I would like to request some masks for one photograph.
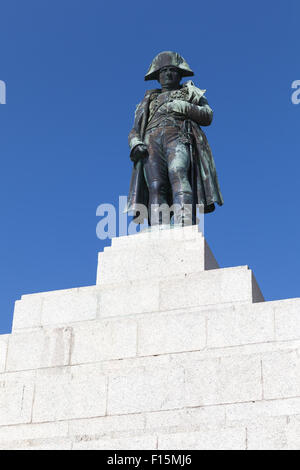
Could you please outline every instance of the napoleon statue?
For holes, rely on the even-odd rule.
[[[214,211],[216,203],[222,206],[223,200],[219,186],[214,160],[206,137],[200,126],[208,126],[212,123],[213,113],[205,96],[205,90],[197,88],[191,80],[181,84],[181,78],[195,75],[186,62],[177,52],[160,52],[153,60],[144,80],[157,80],[162,88],[147,90],[143,99],[138,105],[135,114],[134,125],[129,135],[130,157],[134,163],[126,212],[133,212],[137,223],[142,223],[147,216],[149,225],[159,225],[169,223],[182,226],[196,224],[196,208],[205,213]],[[146,212],[141,211],[141,207],[146,207]]]

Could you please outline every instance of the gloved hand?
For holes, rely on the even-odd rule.
[[[191,106],[189,102],[182,100],[176,99],[167,103],[167,108],[168,112],[172,112],[184,115],[188,115],[187,114]]]
[[[167,108],[169,113],[173,113],[177,114],[182,115],[187,119],[191,120],[202,126],[206,126],[210,125],[212,121],[213,113],[207,102],[206,98],[202,97],[199,103],[199,105],[193,104],[183,100],[176,99],[167,103]]]
[[[130,156],[131,160],[135,163],[139,160],[148,156],[148,151],[146,145],[142,144],[140,144],[133,148]]]

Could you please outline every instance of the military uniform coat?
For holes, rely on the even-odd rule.
[[[185,113],[185,118],[191,121],[191,127],[196,188],[194,192],[196,200],[193,202],[203,207],[204,213],[211,212],[215,209],[215,203],[222,205],[223,200],[219,185],[214,161],[212,153],[206,137],[199,124],[204,125],[210,125],[212,118],[212,111],[204,95],[205,91],[194,86],[193,82],[189,81],[179,89],[172,92],[174,95],[170,105],[175,114],[177,110]],[[148,122],[149,114],[149,107],[150,103],[161,90],[156,89],[146,91],[144,98],[137,107],[135,114],[134,125],[129,135],[129,145],[132,152],[135,147],[140,144],[144,144],[143,140]],[[137,204],[142,204],[148,206],[149,195],[147,185],[144,176],[142,159],[133,166],[126,212],[129,212],[138,210]],[[172,204],[171,193],[170,194],[169,206]]]

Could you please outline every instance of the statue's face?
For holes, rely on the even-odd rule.
[[[171,88],[175,87],[174,88],[178,87],[181,80],[181,74],[178,68],[171,66],[167,66],[169,67],[164,67],[159,70],[159,76],[158,80],[161,85],[162,86],[166,86]]]

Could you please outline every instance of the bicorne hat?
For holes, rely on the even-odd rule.
[[[185,60],[181,55],[175,52],[169,51],[165,51],[158,54],[153,60],[145,77],[145,81],[158,79],[159,75],[159,70],[164,67],[171,66],[177,67],[180,71],[183,77],[189,76],[193,76],[194,74]]]

